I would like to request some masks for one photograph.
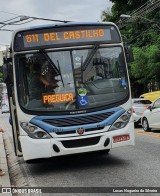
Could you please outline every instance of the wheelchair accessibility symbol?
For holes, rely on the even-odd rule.
[[[88,104],[88,96],[78,96],[78,102],[80,106],[87,106]]]

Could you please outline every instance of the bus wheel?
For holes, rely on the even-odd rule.
[[[108,154],[110,151],[110,149],[105,149],[107,150],[101,150],[100,152],[103,154]]]
[[[142,126],[145,132],[147,132],[151,131],[151,127],[150,129],[149,126],[147,118],[144,118],[142,121]]]
[[[26,163],[29,164],[36,163],[38,161],[36,159],[32,159],[30,160],[26,160]]]
[[[139,128],[140,127],[139,123],[135,122],[134,121],[134,126],[135,128]]]
[[[103,151],[106,153],[107,155],[110,151],[110,149],[107,149]]]

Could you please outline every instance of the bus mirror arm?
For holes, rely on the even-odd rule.
[[[8,76],[7,71],[7,64],[3,64],[2,66],[3,78],[3,82],[6,83],[7,77]]]
[[[152,111],[152,106],[150,106],[146,109],[150,109],[148,110]]]
[[[88,55],[84,62],[81,66],[81,70],[84,71],[85,71],[87,67],[94,55],[98,49],[99,48],[99,44],[95,44],[91,50],[91,51]]]
[[[8,96],[11,91],[9,90],[11,89],[8,89],[9,88],[11,87],[13,83],[12,78],[13,80],[12,75],[12,64],[8,61],[9,62],[5,62],[5,65],[4,63],[2,67],[3,75],[3,82],[6,83],[7,87],[8,92]]]
[[[4,57],[3,60],[4,64],[2,66],[3,80],[6,84],[5,80],[6,80],[8,76],[8,74],[9,76],[12,71],[12,67],[11,69],[12,63],[12,58]]]
[[[60,72],[59,71],[53,62],[48,55],[44,49],[40,49],[39,52],[44,56],[47,61],[52,67],[57,75],[60,75]]]
[[[131,46],[129,45],[125,45],[124,48],[126,57],[127,63],[133,62],[134,60],[133,51]]]

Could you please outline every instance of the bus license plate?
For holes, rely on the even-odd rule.
[[[114,136],[113,139],[113,143],[115,143],[129,140],[130,138],[129,134],[125,134],[125,135]]]

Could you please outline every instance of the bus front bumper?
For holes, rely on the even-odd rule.
[[[73,154],[89,152],[103,150],[111,149],[113,148],[131,145],[134,145],[134,128],[133,123],[128,123],[128,124],[125,128],[118,130],[108,132],[98,133],[90,135],[86,135],[75,137],[60,138],[44,139],[35,139],[31,138],[28,136],[20,136],[20,139],[22,150],[24,160],[36,159],[41,158],[47,158],[51,157],[58,156]]]

